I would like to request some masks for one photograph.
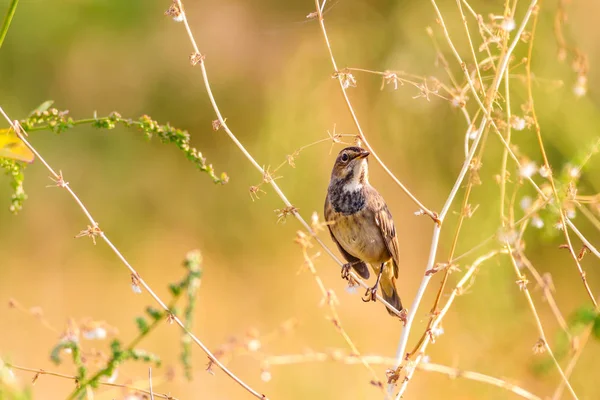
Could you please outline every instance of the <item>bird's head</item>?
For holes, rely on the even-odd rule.
[[[332,171],[331,180],[334,181],[343,181],[347,185],[351,185],[350,189],[360,189],[364,183],[368,183],[368,164],[367,157],[369,156],[370,152],[362,148],[353,146],[355,147],[348,147],[340,151],[337,157]]]

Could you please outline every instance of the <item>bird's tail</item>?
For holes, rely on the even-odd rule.
[[[401,300],[396,288],[396,280],[393,274],[391,265],[385,265],[390,271],[385,271],[382,276],[380,281],[380,285],[382,292],[382,297],[392,306],[399,311],[403,311]],[[398,317],[393,311],[386,307],[386,309],[390,315]]]

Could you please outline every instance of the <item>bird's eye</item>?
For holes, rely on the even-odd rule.
[[[347,162],[349,159],[349,157],[347,153],[343,153],[345,154],[342,154],[341,159],[343,162]]]

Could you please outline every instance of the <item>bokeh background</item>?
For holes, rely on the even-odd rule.
[[[106,132],[83,126],[60,135],[40,131],[30,136],[31,142],[71,184],[110,238],[160,296],[168,297],[167,285],[184,275],[181,263],[187,251],[200,248],[205,260],[194,331],[212,350],[251,329],[265,335],[292,317],[299,323],[291,334],[264,344],[261,350],[272,355],[345,348],[345,343],[327,319],[318,288],[309,272],[302,270],[302,254],[294,239],[299,226],[293,219],[278,224],[276,212],[283,204],[268,186],[259,200],[252,201],[248,189],[262,178],[222,131],[212,131],[213,112],[202,84],[199,69],[189,66],[190,45],[182,25],[163,15],[170,1],[21,0],[9,34],[0,52],[0,103],[13,119],[22,118],[47,98],[76,119],[117,112],[128,118],[145,114],[191,132],[193,143],[219,171],[227,171],[231,182],[221,187],[196,170],[175,148],[146,140],[136,130],[121,128]],[[262,165],[278,165],[297,148],[327,137],[327,131],[357,133],[341,97],[317,23],[304,18],[315,9],[312,1],[186,1],[188,17],[207,65],[215,96],[232,130]],[[17,217],[8,212],[10,189],[7,178],[0,178],[0,303],[14,298],[26,307],[42,306],[45,318],[62,331],[68,318],[103,320],[117,328],[124,342],[136,334],[135,319],[153,299],[132,293],[129,273],[105,244],[74,237],[88,223],[67,193],[49,186],[48,173],[38,161],[26,169],[27,203]],[[542,367],[547,359],[531,351],[539,336],[507,257],[485,264],[467,294],[456,301],[444,323],[444,333],[428,350],[431,361],[505,378],[542,396],[550,395],[560,379],[554,369]],[[349,91],[364,131],[389,167],[427,206],[440,210],[463,160],[464,118],[446,100],[417,98],[418,90],[408,85],[380,90],[380,77],[356,73],[358,85]],[[568,4],[567,40],[589,56],[589,93],[578,99],[572,89],[577,77],[569,61],[559,63],[553,27],[557,3],[542,3],[534,56],[536,105],[552,166],[557,170],[588,150],[600,127],[597,92],[600,30],[597,21],[600,3],[588,1]],[[451,61],[429,1],[338,0],[330,3],[325,19],[339,66],[399,70],[448,81],[425,29],[430,25]],[[260,363],[248,355],[227,361],[234,373],[274,399],[381,399],[365,368],[332,362],[273,367],[271,382],[261,380]],[[154,370],[155,390],[184,399],[246,398],[250,397],[217,369],[215,377],[204,372],[206,357],[194,347],[195,378],[185,382],[179,365],[180,333],[175,326],[163,325],[139,346],[159,354],[167,367]],[[337,265],[323,254],[315,264],[327,287],[338,293],[341,322],[363,353],[393,357],[403,327],[378,304],[364,304],[357,294],[347,293]],[[383,193],[394,215],[402,249],[400,291],[409,305],[421,280],[428,253],[432,226],[430,219],[414,216],[415,207],[375,163],[371,163],[371,182]],[[4,306],[0,308],[0,356],[16,364],[74,374],[70,362],[54,367],[48,355],[59,338],[33,317]],[[314,210],[321,213],[331,165],[339,147],[324,143],[305,149],[296,160],[296,169],[287,166],[278,171],[280,188],[307,219]],[[526,234],[528,254],[540,271],[553,274],[558,304],[566,316],[588,302],[575,266],[556,235],[533,229]],[[457,252],[462,253],[498,231],[499,189],[492,176],[500,171],[500,144],[492,139],[481,170],[483,185],[474,189],[472,205],[481,204],[473,219],[467,221]],[[417,372],[405,397],[411,399],[506,399],[513,395],[496,387],[428,372]],[[570,380],[582,400],[600,398],[597,376],[600,345],[592,339]],[[72,390],[72,381],[42,376],[32,388],[35,399],[61,399]],[[470,60],[455,3],[440,2],[460,51]],[[593,157],[581,181],[580,194],[599,193],[599,161]],[[418,314],[410,344],[415,343],[427,320],[427,313],[441,277],[436,276]],[[541,165],[533,131],[527,129],[514,135],[520,150]],[[533,293],[553,346],[559,329],[538,289]],[[131,363],[120,369],[119,382],[146,383],[147,366]],[[582,262],[592,289],[600,290],[600,262],[589,255]],[[485,17],[504,9],[501,1],[473,1],[473,7]],[[437,259],[445,262],[457,215],[452,214]],[[520,112],[525,90],[517,83],[523,67],[515,69],[514,113]],[[599,235],[579,215],[575,220],[593,244],[598,244]],[[123,392],[100,388],[96,399],[123,398]],[[107,340],[84,342],[86,347],[107,350]],[[176,379],[162,383],[168,366],[174,366]],[[23,385],[28,385],[32,374],[16,372]],[[516,18],[518,24],[527,5],[519,1]],[[525,56],[527,46],[519,46],[516,61]],[[383,379],[386,366],[374,366]],[[0,0],[0,12],[8,6],[8,0]],[[526,187],[519,196],[533,193]]]

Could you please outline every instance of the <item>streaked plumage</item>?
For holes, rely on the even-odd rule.
[[[381,286],[383,298],[400,311],[402,307],[395,285],[398,274],[399,247],[391,213],[381,195],[368,182],[368,172],[367,151],[359,147],[347,147],[339,153],[333,168],[325,204],[324,214],[333,240],[348,263],[345,268],[353,267],[363,279],[368,279],[370,275],[366,263],[370,264],[377,275],[381,274],[378,281],[370,291],[371,299],[374,300],[378,282]]]

